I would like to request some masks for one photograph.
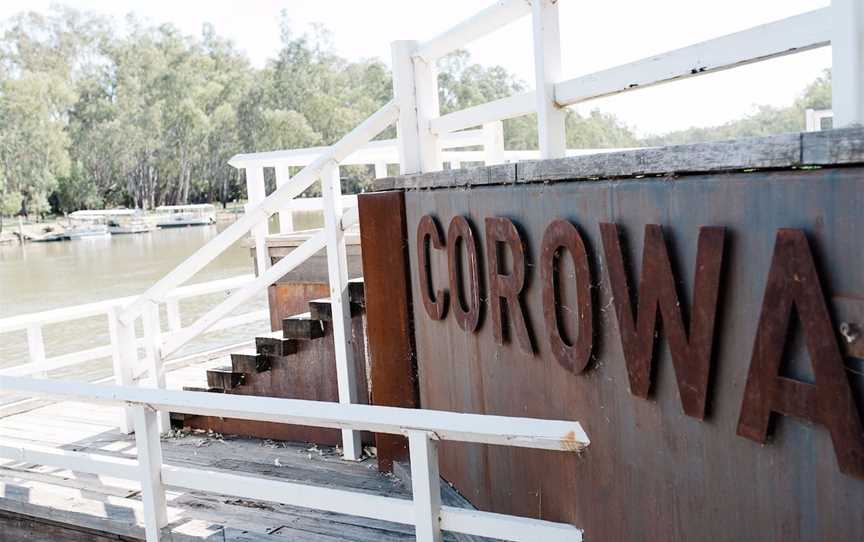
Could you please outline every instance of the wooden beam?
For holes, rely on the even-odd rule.
[[[361,241],[363,249],[363,268],[366,305],[367,342],[371,360],[371,397],[374,405],[414,408],[420,407],[415,362],[416,358],[412,317],[410,270],[407,248],[408,244],[405,217],[404,197],[402,192],[362,193],[358,199]],[[379,470],[391,473],[394,461],[406,461],[408,457],[408,445],[404,437],[381,433],[375,435]]]
[[[840,128],[864,125],[864,4],[859,0],[832,0],[830,9],[831,13],[832,75],[832,107],[834,114],[833,127]]]
[[[699,76],[829,45],[832,38],[830,7],[813,11],[685,47],[630,63],[557,83],[555,87],[555,100],[559,106],[570,105],[601,97],[632,91],[638,89],[691,77]]]
[[[558,0],[532,0],[533,37],[534,45],[535,93],[538,128],[538,136],[541,159],[564,158],[566,150],[565,113],[555,101],[555,83],[561,80],[561,60]]]

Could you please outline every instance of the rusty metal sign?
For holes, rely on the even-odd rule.
[[[860,233],[864,228],[864,167],[692,176],[680,179],[568,182],[411,190],[404,193],[411,289],[416,299],[413,316],[421,406],[431,409],[580,420],[592,436],[591,449],[579,458],[447,443],[441,445],[441,473],[480,508],[577,523],[598,539],[693,540],[710,533],[729,533],[723,540],[864,540],[859,504],[864,501],[864,358],[864,280]],[[673,510],[675,522],[657,522]]]

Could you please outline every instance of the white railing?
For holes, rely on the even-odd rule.
[[[86,364],[94,360],[111,357],[115,375],[119,382],[124,379],[117,375],[128,373],[127,381],[136,382],[143,372],[140,366],[123,367],[116,337],[118,316],[121,311],[135,300],[135,296],[129,296],[0,319],[0,334],[26,331],[27,337],[28,362],[0,368],[0,375],[9,376],[43,375],[50,371]],[[72,322],[101,316],[105,317],[110,343],[51,357],[47,357],[43,334],[45,326]],[[185,330],[182,322],[181,301],[219,293],[229,296],[255,280],[254,275],[244,275],[235,277],[194,284],[174,289],[165,296],[164,305],[167,321],[167,332],[163,338],[170,341]],[[268,310],[262,309],[233,315],[212,327],[208,331],[226,330],[236,326],[269,320]],[[145,346],[142,338],[135,343],[139,348]]]
[[[0,388],[94,403],[127,407],[133,412],[138,460],[67,451],[0,439],[0,457],[140,482],[147,542],[157,542],[167,522],[166,486],[278,503],[405,524],[414,525],[418,542],[440,542],[442,530],[512,541],[580,542],[583,532],[572,525],[445,506],[441,504],[437,448],[441,440],[520,447],[578,453],[590,443],[579,422],[519,418],[364,405],[353,405],[312,401],[146,389],[0,376]],[[273,479],[163,464],[156,411],[234,418],[405,435],[409,440],[413,500],[286,482]]]
[[[133,384],[131,367],[146,368],[153,386],[164,389],[163,360],[198,335],[228,322],[229,313],[325,246],[327,251],[340,406],[307,404],[303,421],[336,407],[342,415],[361,411],[352,404],[354,389],[344,230],[358,221],[356,208],[346,205],[340,189],[339,164],[374,163],[377,177],[387,175],[387,165],[398,161],[401,174],[441,170],[446,160],[452,165],[481,157],[486,164],[506,161],[501,120],[537,112],[539,158],[560,158],[567,155],[563,107],[602,97],[715,72],[825,46],[832,45],[832,96],[835,128],[864,123],[864,3],[860,0],[832,0],[831,6],[569,80],[562,78],[558,0],[502,0],[427,42],[399,41],[392,45],[394,99],[332,146],[310,149],[238,155],[230,163],[246,172],[250,202],[243,216],[128,305],[112,310],[112,352],[120,384]],[[535,90],[444,115],[439,110],[436,61],[444,55],[525,16],[532,16]],[[235,242],[253,232],[259,275],[189,326],[163,336],[159,322],[159,304]],[[270,215],[290,210],[292,201],[320,178],[325,228],[271,267],[266,249],[267,225]],[[162,482],[181,479],[173,468],[161,467],[153,412],[136,405],[127,409],[127,425],[135,412],[141,440],[141,468],[146,470],[145,493],[158,496]],[[122,389],[121,396],[138,398],[156,408],[164,428],[169,408],[183,413],[183,406],[199,400],[195,394]],[[414,500],[423,506],[414,518],[421,533],[434,539],[435,516],[427,514],[436,501],[427,489]],[[357,431],[369,425],[343,421],[332,425],[342,429],[345,458],[355,459],[361,456]],[[27,329],[33,367],[48,366],[41,340],[41,320],[36,318]],[[302,498],[291,487],[283,494],[274,490],[269,496],[289,495],[295,504],[327,508],[331,499],[318,498],[331,493],[306,492]],[[207,401],[218,401],[232,418],[250,416],[243,408],[253,405],[236,398],[207,396]],[[411,432],[412,452],[428,458],[433,453],[429,431]],[[0,376],[0,387],[34,390],[51,382],[28,383]],[[268,196],[264,190],[264,168],[274,167],[278,188]],[[426,415],[419,411],[400,414],[405,427],[414,427]],[[398,135],[397,140],[371,141],[395,121]],[[147,512],[148,525],[161,520],[157,496]],[[370,497],[352,500],[360,510],[369,510]],[[137,318],[143,318],[144,336],[140,341],[134,329]],[[459,522],[442,510],[440,519],[444,527]],[[419,462],[430,481],[435,471],[422,457]],[[453,150],[482,145],[483,154]],[[174,402],[144,401],[169,393]],[[252,488],[253,484],[225,484],[223,489]],[[144,365],[138,364],[138,344],[145,348]],[[289,166],[306,166],[291,179]],[[508,420],[495,428],[507,434]],[[525,534],[524,539],[553,539]],[[70,388],[89,395],[90,388]],[[274,416],[275,421],[300,419]]]

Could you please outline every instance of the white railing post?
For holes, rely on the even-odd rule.
[[[431,131],[429,122],[440,115],[438,94],[437,73],[434,61],[415,56],[419,44],[415,41],[393,41],[392,48],[394,96],[399,108],[399,116],[397,127],[400,162],[400,170],[401,174],[437,171],[441,169],[441,154],[439,137]]]
[[[494,122],[483,124],[484,147],[485,155],[485,165],[492,165],[504,163],[504,141],[503,124],[500,120]]]
[[[145,341],[145,353],[146,365],[151,387],[159,389],[166,389],[166,380],[162,357],[162,346],[159,307],[159,303],[149,302],[142,315]],[[170,413],[166,411],[159,411],[158,416],[161,431],[166,432],[170,430]]]
[[[832,0],[831,4],[832,18],[831,35],[832,55],[832,107],[834,115],[833,127],[838,128],[864,125],[864,3],[860,0]]]
[[[376,179],[384,178],[388,176],[388,172],[387,163],[379,161],[374,163],[374,173]]]
[[[136,445],[140,474],[141,490],[146,538],[146,542],[159,542],[161,531],[168,523],[165,489],[161,476],[162,464],[162,454],[160,436],[156,411],[144,406],[135,406],[133,411]]]
[[[278,212],[280,233],[290,233],[294,231],[293,217],[293,213],[290,207],[290,202],[288,202],[288,208],[283,209]],[[290,181],[290,175],[289,166],[283,165],[275,167],[276,183],[277,189],[281,187]]]
[[[133,386],[133,365],[137,358],[137,338],[135,337],[134,326],[126,326],[120,321],[119,317],[122,311],[122,307],[114,304],[107,312],[112,358],[113,372],[115,384],[119,386]],[[133,424],[131,407],[123,407],[123,414],[119,426],[121,432],[128,434],[132,432]]]
[[[42,326],[37,323],[28,326],[26,331],[30,363],[39,364],[46,362],[46,354],[42,330]],[[47,377],[47,372],[33,373],[33,377]]]
[[[336,360],[339,401],[344,404],[356,403],[357,395],[357,380],[355,366],[348,282],[347,256],[344,231],[341,226],[342,210],[341,186],[338,162],[331,162],[322,169],[321,178],[322,193],[323,197],[327,255],[334,343]],[[360,460],[362,453],[362,446],[359,433],[345,428],[342,432],[344,458],[351,460]]]
[[[536,100],[536,105],[538,120],[538,136],[541,159],[565,157],[566,152],[565,111],[557,105],[555,98],[555,84],[561,81],[561,66],[560,35],[558,15],[558,0],[532,0],[532,7]]]
[[[438,456],[438,442],[425,432],[411,431],[409,435],[409,448],[411,468],[411,477],[416,529],[415,535],[417,542],[441,542],[442,538],[440,521],[441,501]]]
[[[248,201],[247,210],[254,208],[262,201],[266,198],[266,194],[264,178],[264,167],[255,165],[246,169],[246,178]],[[257,275],[263,274],[270,265],[266,245],[266,240],[268,233],[268,220],[264,219],[252,228],[252,233],[255,245]]]
[[[178,299],[168,299],[166,302],[166,310],[167,322],[169,331],[174,332],[180,331],[182,328],[182,319]]]

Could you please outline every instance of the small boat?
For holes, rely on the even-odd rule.
[[[216,220],[216,214],[215,207],[211,204],[194,204],[190,205],[183,205],[161,206],[156,209],[159,217],[156,225],[161,228],[173,228],[194,226],[209,225],[215,224]]]
[[[145,215],[142,211],[135,209],[109,209],[105,210],[87,210],[77,211],[70,214],[70,218],[83,220],[87,220],[94,223],[102,222],[107,228],[108,233],[113,234],[125,234],[146,233],[152,231],[153,227],[152,223],[148,221]]]
[[[104,216],[93,211],[85,210],[83,211],[77,211],[69,214],[70,226],[60,235],[71,240],[102,238],[110,236]]]

